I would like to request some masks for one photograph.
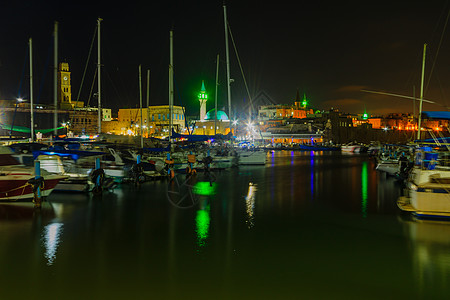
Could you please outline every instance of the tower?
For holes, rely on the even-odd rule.
[[[204,86],[204,82],[202,79],[202,85],[201,90],[198,96],[198,97],[200,104],[200,121],[204,121],[206,116],[206,104],[208,95],[206,93],[205,84]]]
[[[305,108],[306,108],[306,107],[308,103],[308,101],[306,97],[306,94],[304,94],[302,102],[302,107]]]
[[[70,76],[71,72],[69,71],[69,67],[68,63],[60,63],[59,66],[58,76],[59,86],[58,101],[58,105],[60,109],[71,109],[72,107],[71,94],[71,85]]]

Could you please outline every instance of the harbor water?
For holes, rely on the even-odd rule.
[[[124,184],[112,192],[105,192],[101,197],[84,194],[52,193],[39,212],[28,203],[0,203],[0,299],[384,299],[447,299],[450,294],[450,223],[415,220],[397,208],[396,201],[402,192],[402,185],[394,179],[376,171],[374,163],[367,155],[344,155],[339,152],[269,151],[267,166],[243,166],[209,175],[198,173],[195,181],[184,182],[185,175],[179,175],[171,183],[166,180],[146,182],[139,186]]]

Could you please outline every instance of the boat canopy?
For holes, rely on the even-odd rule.
[[[422,113],[423,117],[427,118],[438,119],[450,120],[450,111],[423,111]]]
[[[70,150],[66,150],[65,149],[61,150],[45,150],[33,151],[33,156],[35,160],[39,155],[56,155],[62,157],[70,157],[72,160],[77,161],[80,157],[95,156],[102,156],[106,154],[107,153],[102,152],[90,151]]]
[[[177,133],[173,130],[172,131],[172,138],[184,138],[191,142],[199,142],[206,141],[214,139],[226,139],[230,138],[230,135],[225,135],[225,136],[221,134],[211,135],[184,135]]]
[[[436,144],[434,145],[441,144],[449,144],[450,142],[450,137],[439,137],[439,138],[432,139],[434,138],[419,140],[415,140],[414,143],[419,144]]]

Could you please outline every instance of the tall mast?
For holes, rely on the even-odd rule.
[[[149,99],[150,95],[150,71],[148,68],[147,73],[147,97],[146,101],[147,111],[147,137],[149,136],[150,130],[150,109],[149,105],[150,101]]]
[[[417,139],[420,140],[421,132],[421,116],[422,110],[423,94],[424,76],[425,65],[426,49],[427,44],[426,43],[424,44],[423,55],[422,67],[421,82],[420,101],[419,107],[418,126],[418,132]]]
[[[33,88],[33,64],[32,45],[32,38],[29,38],[29,56],[30,64],[29,68],[30,82],[30,112],[31,126],[30,130],[31,136],[31,140],[33,143],[34,139],[34,107]]]
[[[97,22],[98,30],[98,37],[97,35],[98,41],[98,59],[97,63],[98,83],[98,134],[101,134],[101,115],[102,111],[101,102],[101,50],[101,37],[100,33],[101,25],[100,26],[102,19],[98,18]]]
[[[228,113],[230,121],[233,119],[232,114],[231,105],[231,101],[230,72],[229,50],[228,47],[228,28],[227,15],[225,1],[223,5],[224,12],[224,16],[225,36],[225,42],[226,60],[227,80],[227,85],[228,105]]]
[[[170,142],[172,136],[173,118],[173,100],[174,96],[173,85],[173,30],[170,30],[170,52],[169,73],[169,140]]]
[[[141,69],[141,65],[139,65],[139,86],[140,104],[140,140],[141,148],[143,148],[143,121],[142,102],[142,82]]]
[[[58,119],[58,23],[59,22],[55,21],[54,26],[54,77],[54,116],[53,121],[54,133],[55,137],[57,135]]]
[[[219,64],[219,54],[217,54],[216,71],[216,81],[215,98],[215,116],[214,131],[215,136],[217,133],[217,108],[218,86],[218,82]]]

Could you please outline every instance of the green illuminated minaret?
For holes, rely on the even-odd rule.
[[[306,107],[308,103],[307,99],[305,94],[304,94],[302,102],[302,107],[305,108],[306,108]]]
[[[366,120],[368,119],[368,115],[366,111],[366,109],[363,115],[363,119]]]
[[[207,96],[205,87],[204,83],[204,80],[202,80],[202,85],[200,93],[199,92],[198,97],[200,104],[200,120],[203,121],[205,120],[206,114],[206,105],[208,94]]]

